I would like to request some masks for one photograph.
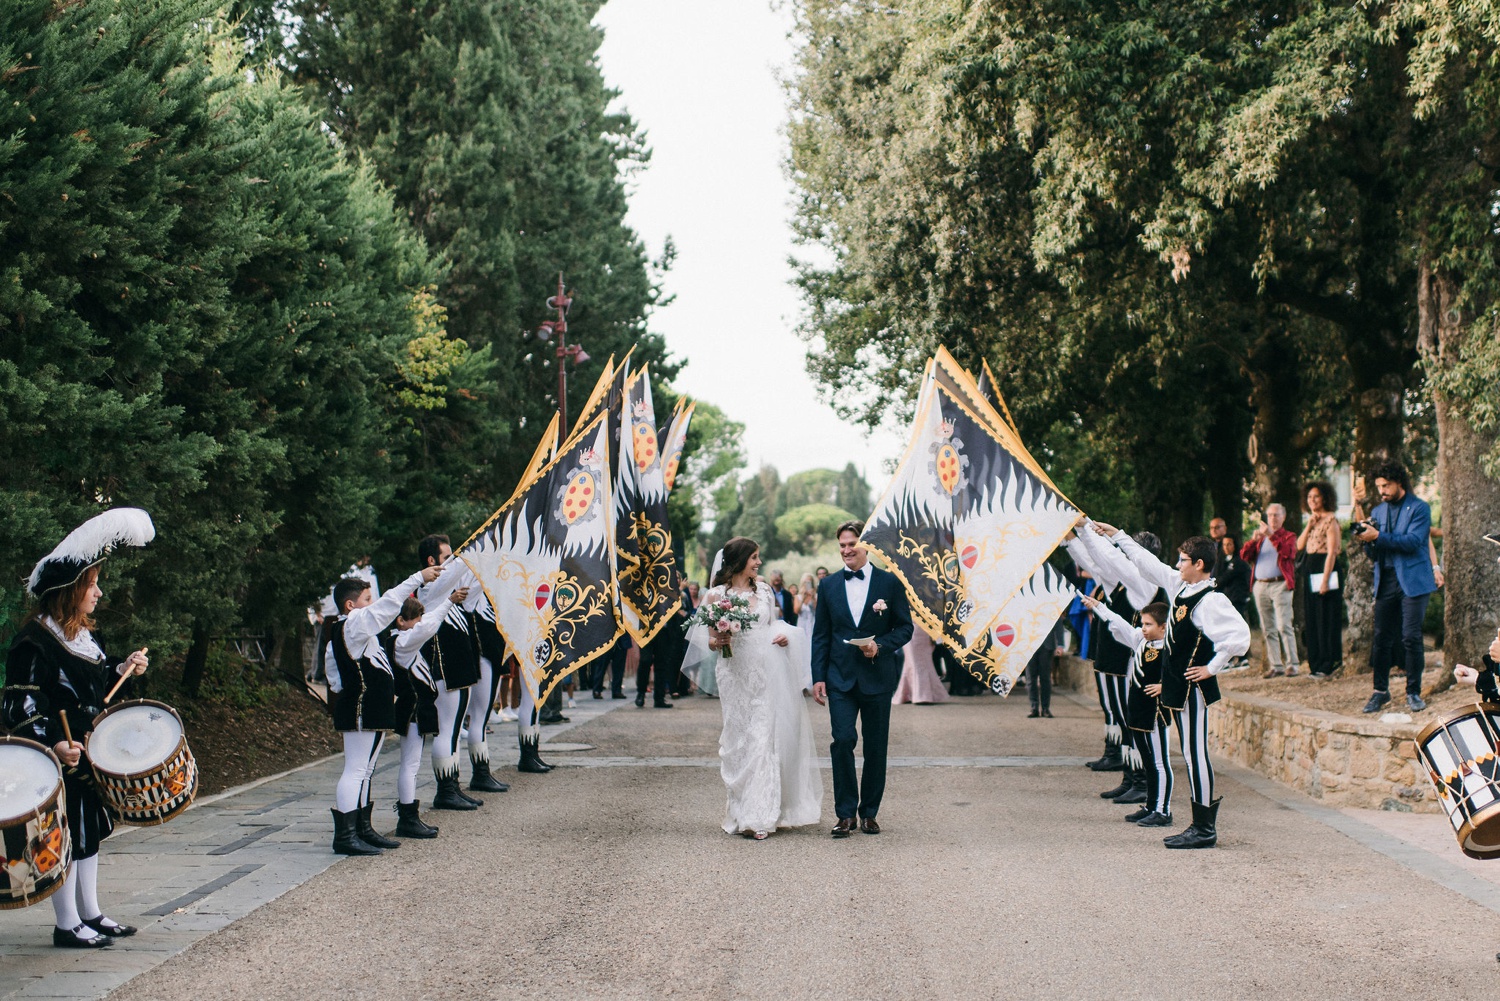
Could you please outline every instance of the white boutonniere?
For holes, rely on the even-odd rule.
[[[884,599],[877,599],[871,607],[877,613],[884,613],[888,607]]]

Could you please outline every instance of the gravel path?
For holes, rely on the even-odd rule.
[[[1045,762],[1098,754],[1098,710],[1059,696],[1056,720],[1025,720],[1025,702],[986,698],[895,710],[892,752],[913,762],[892,770],[880,835],[832,842],[825,825],[750,843],[717,830],[723,794],[712,760],[720,721],[717,702],[691,698],[669,712],[623,708],[566,734],[592,750],[552,753],[553,759],[635,758],[614,767],[564,767],[547,776],[504,776],[514,788],[477,813],[435,815],[444,833],[377,858],[343,862],[114,992],[116,999],[539,998],[947,998],[1469,998],[1493,994],[1500,916],[1320,823],[1225,777],[1218,850],[1170,853],[1154,833],[1120,822],[1124,810],[1096,797],[1106,783],[1082,767]],[[819,745],[826,748],[827,713],[814,711]],[[935,765],[943,757],[1007,764]],[[1180,819],[1187,816],[1185,781],[1177,796]]]

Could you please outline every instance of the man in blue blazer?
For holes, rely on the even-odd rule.
[[[1422,625],[1430,595],[1437,587],[1429,546],[1431,519],[1430,506],[1410,492],[1408,472],[1398,463],[1386,463],[1374,471],[1373,478],[1381,499],[1355,538],[1365,544],[1365,550],[1374,563],[1374,632],[1371,654],[1374,690],[1363,711],[1368,714],[1380,711],[1390,702],[1389,673],[1393,663],[1405,664],[1407,708],[1414,713],[1427,708],[1420,695],[1424,658]]]
[[[845,569],[820,581],[812,640],[813,695],[816,701],[829,707],[832,729],[831,753],[836,817],[833,838],[845,838],[857,828],[868,834],[881,833],[876,819],[884,792],[892,694],[898,686],[901,670],[900,651],[912,638],[913,628],[905,590],[894,575],[869,565],[868,554],[859,541],[865,526],[858,521],[842,524],[836,534]],[[862,779],[857,775],[854,751],[862,729],[864,740],[864,767]]]

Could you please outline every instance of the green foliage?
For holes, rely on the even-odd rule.
[[[838,526],[856,518],[849,511],[833,505],[822,503],[811,503],[794,507],[775,519],[774,525],[776,537],[789,549],[802,553],[811,553],[823,548],[828,541],[834,538]]]
[[[628,115],[613,111],[595,56],[602,34],[590,22],[597,4],[558,0],[433,0],[415,4],[390,0],[290,0],[275,7],[297,28],[284,61],[321,108],[339,141],[362,153],[393,192],[401,213],[443,260],[436,298],[446,310],[446,330],[470,346],[467,397],[413,415],[409,475],[385,513],[384,560],[407,561],[417,538],[429,531],[463,532],[507,495],[557,403],[554,347],[524,339],[549,314],[544,305],[562,271],[575,295],[569,334],[599,359],[636,347],[632,365],[651,363],[656,380],[670,380],[673,371],[660,338],[646,331],[646,314],[661,297],[638,237],[625,225],[625,178],[647,162],[645,143]],[[595,380],[587,367],[569,380],[570,412],[575,413]]]
[[[187,631],[286,619],[297,603],[324,589],[331,545],[366,533],[388,476],[380,389],[394,371],[395,350],[414,336],[406,301],[434,275],[423,248],[396,220],[388,196],[330,146],[305,104],[272,73],[244,76],[237,42],[214,24],[212,5],[186,0],[157,0],[132,6],[11,4],[0,24],[0,236],[8,250],[0,279],[0,410],[4,415],[1,533],[12,582],[57,538],[103,505],[142,505],[157,521],[160,542],[145,557],[110,564],[106,625],[167,655],[185,647]],[[21,600],[14,586],[0,584],[0,597],[14,617]]]

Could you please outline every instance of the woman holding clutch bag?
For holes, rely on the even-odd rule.
[[[1341,549],[1341,532],[1336,512],[1337,500],[1332,484],[1320,481],[1309,484],[1304,490],[1303,501],[1306,523],[1297,541],[1299,571],[1304,597],[1304,635],[1310,674],[1314,679],[1328,679],[1342,665],[1342,628],[1344,611],[1341,574],[1337,571]]]

